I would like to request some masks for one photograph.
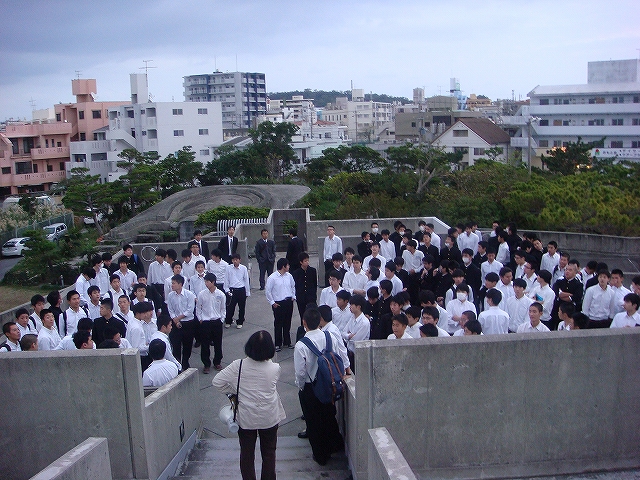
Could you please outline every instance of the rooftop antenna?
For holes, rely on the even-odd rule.
[[[31,100],[30,98],[29,102],[32,108],[32,110],[36,110],[36,103],[35,101],[31,96]]]
[[[81,71],[77,70],[75,70],[75,72],[77,79],[80,79]]]
[[[214,54],[214,72],[217,72],[217,58]]]
[[[155,66],[149,66],[149,63],[153,61],[154,60],[143,60],[143,63],[145,63],[145,67],[139,67],[139,69],[144,69],[145,71],[145,77],[147,89],[148,89],[149,84],[148,83],[148,70],[151,68],[159,68]],[[153,97],[149,91],[149,96],[148,101],[150,102],[154,101],[152,99]]]
[[[236,61],[236,73],[238,70],[238,58],[236,53],[235,57]]]

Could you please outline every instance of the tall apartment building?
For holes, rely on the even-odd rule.
[[[267,111],[266,82],[264,73],[230,72],[224,73],[217,71],[213,73],[185,76],[183,84],[185,101],[190,102],[222,102],[222,119],[224,132],[235,133],[246,133],[246,129],[257,127],[258,115],[264,115]]]
[[[568,142],[576,142],[579,136],[585,142],[598,142],[604,137],[604,141],[599,152],[603,157],[612,156],[640,160],[640,127],[640,59],[588,62],[588,83],[578,85],[537,86],[529,93],[530,101],[529,114],[532,120],[531,124],[533,140],[532,147],[538,146],[537,154],[544,153],[550,148],[566,146]],[[523,137],[528,133],[524,128]]]
[[[70,123],[62,123],[43,121],[36,121],[29,123],[7,123],[0,130],[0,197],[12,194],[48,191],[52,185],[59,182],[65,178],[65,163],[69,158],[69,143],[72,127]]]
[[[117,162],[121,160],[118,155],[123,149],[134,148],[143,153],[155,152],[162,158],[178,151],[186,146],[191,146],[196,155],[196,160],[205,163],[210,161],[213,148],[223,143],[221,103],[217,102],[147,102],[148,90],[146,74],[131,74],[131,103],[108,109],[108,126],[94,131],[94,140],[82,142],[72,142],[70,150],[71,161],[67,165],[68,172],[77,167],[89,168],[91,175],[100,174],[102,181],[113,181],[125,172],[117,167]]]

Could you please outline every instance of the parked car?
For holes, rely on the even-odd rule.
[[[2,247],[2,254],[4,257],[13,256],[22,256],[24,251],[25,250],[29,250],[25,243],[31,239],[28,237],[16,237],[18,238],[13,238],[4,243]]]
[[[53,241],[57,241],[64,236],[67,232],[67,228],[66,224],[62,223],[57,223],[44,227],[43,229],[48,240]]]
[[[88,216],[83,217],[83,223],[86,225],[94,225],[95,221],[90,208],[85,209],[87,210]],[[102,222],[103,218],[103,214],[95,209],[98,222]]]

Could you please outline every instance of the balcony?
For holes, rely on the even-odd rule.
[[[574,137],[581,136],[584,140],[589,137],[625,137],[638,136],[639,127],[629,125],[617,126],[540,126],[533,123],[533,130],[538,137]],[[629,123],[632,121],[629,119]]]
[[[530,114],[534,116],[557,115],[578,115],[582,114],[605,115],[632,114],[640,114],[640,104],[634,103],[613,104],[609,103],[603,104],[580,104],[558,105],[530,105]]]
[[[25,185],[37,185],[45,183],[56,183],[65,179],[65,171],[53,171],[51,172],[44,172],[24,174],[18,174],[12,175],[12,185],[18,186]]]
[[[31,149],[31,158],[34,160],[46,159],[55,158],[69,158],[70,152],[69,147],[52,147],[48,148],[35,148]]]
[[[72,124],[65,122],[58,122],[56,123],[44,123],[22,124],[10,124],[6,125],[5,135],[12,138],[17,137],[26,137],[46,135],[65,134],[71,134],[72,130]]]

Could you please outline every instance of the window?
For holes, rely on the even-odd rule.
[[[632,141],[632,145],[631,148],[640,148],[640,141]]]
[[[174,130],[173,133],[174,136],[184,136],[184,130]]]
[[[565,148],[569,146],[569,142],[562,142],[562,147],[564,147]]]
[[[623,148],[623,141],[611,141],[610,144],[610,148]]]
[[[79,136],[80,140],[81,141],[85,141],[86,139],[86,133],[84,132],[80,132]]]
[[[324,138],[332,138],[332,136],[331,132],[327,132],[324,134]]]
[[[633,126],[637,126],[640,125],[640,118],[635,118],[633,119],[632,120],[632,124]]]
[[[148,118],[149,117],[155,117],[156,115],[156,109],[154,108],[148,108],[146,112]]]
[[[546,99],[540,99],[539,104],[542,105],[549,105],[549,99],[545,98]]]
[[[544,119],[539,121],[539,126],[547,126],[549,125],[549,121],[548,119]]]
[[[200,155],[203,156],[209,156],[210,154],[210,150],[208,149],[204,149],[200,150]]]
[[[454,152],[457,153],[467,154],[468,152],[467,148],[463,147],[454,147]]]
[[[199,129],[199,135],[208,135],[208,129]]]
[[[613,97],[612,102],[613,103],[615,104],[620,103],[624,103],[624,97],[620,97],[622,96],[618,97]]]
[[[60,171],[64,171],[65,169],[65,163],[63,162],[59,162],[59,169]]]
[[[562,126],[562,120],[557,119],[553,121],[553,126]]]
[[[483,148],[474,148],[474,156],[480,156],[485,154],[485,149]]]
[[[538,144],[540,148],[541,147],[547,148],[549,145],[549,144],[548,140],[539,140]]]
[[[453,137],[468,137],[468,130],[454,130],[453,133]]]
[[[588,125],[591,126],[604,126],[604,119],[595,119],[593,120],[589,120]]]
[[[60,113],[56,113],[56,121],[59,122],[61,121],[61,115]]]
[[[562,146],[562,142],[559,140],[554,140],[553,143],[553,147],[560,147]]]
[[[2,167],[2,174],[11,174],[11,168],[9,167]]]
[[[563,120],[562,125],[565,126],[570,126],[570,121],[568,120]]]
[[[84,111],[78,111],[78,118],[81,120],[85,118],[84,113]]]
[[[416,122],[411,122],[411,127],[414,128],[416,127]]]
[[[623,126],[623,119],[612,119],[612,126]]]
[[[183,115],[183,109],[173,109],[172,111],[173,115]]]
[[[101,111],[99,110],[93,110],[92,113],[92,117],[93,119],[97,119],[102,118]]]
[[[53,166],[51,165],[47,165],[47,172],[49,172],[53,171]]]
[[[146,136],[147,134],[147,132],[146,131],[142,131],[142,136]]]
[[[131,128],[131,136],[134,138],[136,138],[136,132],[135,128]]]
[[[590,104],[604,104],[605,102],[605,101],[604,97],[592,97],[594,98],[590,98],[588,102]]]
[[[16,174],[28,174],[32,173],[32,166],[31,162],[16,162],[15,165],[15,170]]]
[[[634,96],[633,99],[633,103],[640,103],[640,96]]]
[[[206,108],[198,108],[198,114],[207,115],[208,113],[208,109]]]
[[[31,149],[34,148],[34,139],[32,138],[25,138],[23,139],[23,143],[24,153],[26,154],[30,153]]]
[[[132,110],[127,110],[127,117],[130,118],[134,118],[134,111]]]
[[[33,164],[33,173],[38,173],[38,164]]]

